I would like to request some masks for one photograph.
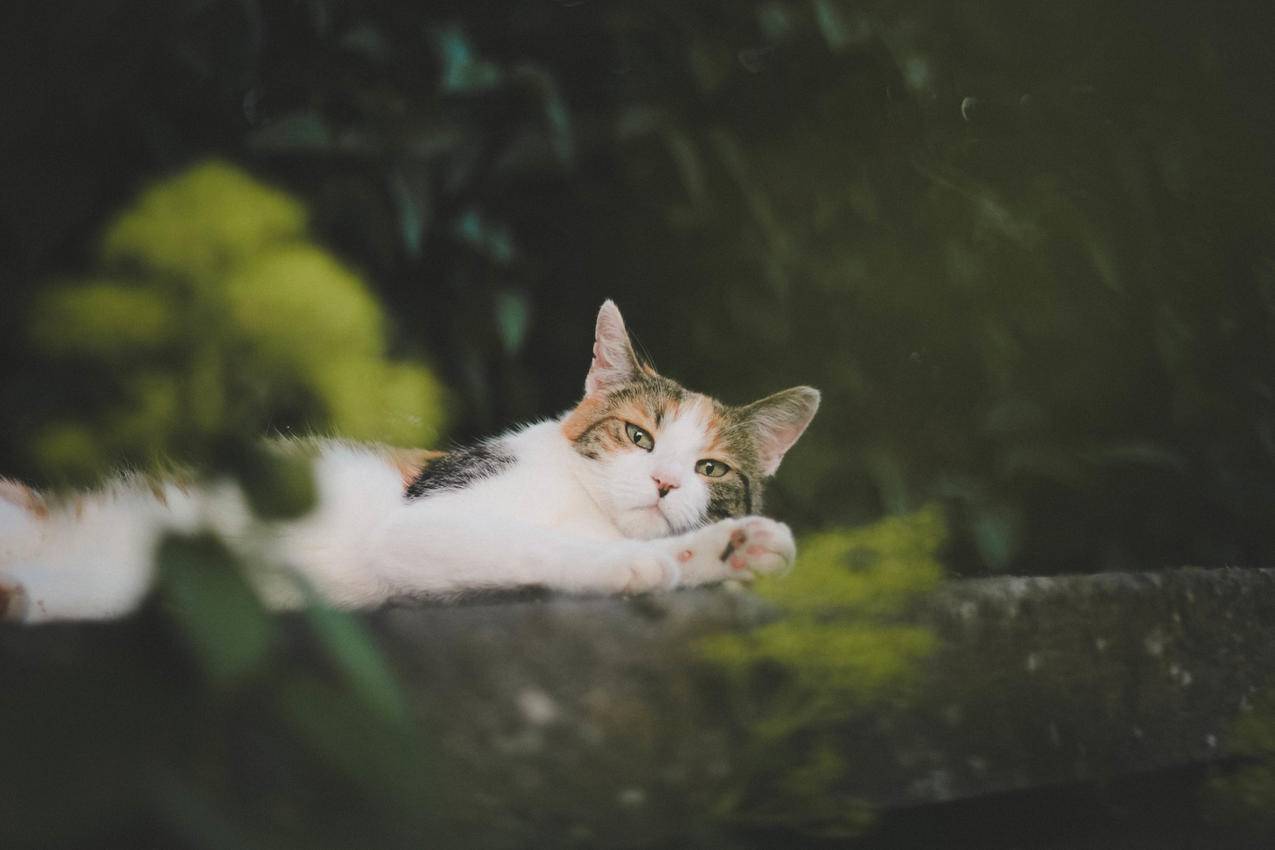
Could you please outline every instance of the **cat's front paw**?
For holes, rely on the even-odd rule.
[[[681,569],[681,585],[698,585],[734,578],[748,581],[757,576],[790,568],[795,559],[795,543],[788,525],[763,517],[754,516],[724,520],[674,540],[674,560]]]
[[[624,594],[644,593],[656,590],[668,590],[678,585],[681,571],[666,553],[658,551],[647,551],[630,557],[621,573],[622,585],[619,589]]]

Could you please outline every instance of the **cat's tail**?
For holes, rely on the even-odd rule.
[[[42,524],[47,520],[49,513],[43,499],[33,489],[7,479],[0,479],[0,620],[25,620],[28,601],[25,589],[20,582],[6,578],[5,567],[30,556],[38,550],[42,536]]]
[[[41,524],[48,518],[49,512],[44,500],[32,489],[13,481],[0,478],[0,567],[26,556],[38,548],[41,537]]]
[[[154,547],[164,529],[175,524],[169,511],[146,489],[124,483],[93,494],[72,497],[67,500],[48,501],[32,490],[8,480],[0,483],[0,620],[35,622],[59,619],[103,618],[121,615],[134,608],[150,583]]]

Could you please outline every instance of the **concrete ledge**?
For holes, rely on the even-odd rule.
[[[1178,570],[1155,574],[989,579],[948,582],[901,619],[934,631],[938,645],[902,687],[845,708],[844,719],[819,732],[836,737],[845,770],[812,788],[810,819],[787,811],[786,823],[819,823],[831,792],[849,806],[913,806],[1080,781],[1099,781],[1223,759],[1229,752],[1228,728],[1275,672],[1275,570]],[[770,707],[785,671],[762,671],[742,685],[696,653],[697,638],[725,631],[746,631],[780,615],[751,595],[715,589],[634,600],[547,600],[509,604],[388,611],[374,617],[427,725],[442,738],[459,774],[476,779],[492,807],[478,818],[529,841],[546,823],[568,824],[583,843],[619,829],[638,844],[685,839],[703,830],[706,813],[726,816],[722,800],[746,807],[772,783],[786,781],[799,746],[759,744],[753,730],[773,720]],[[508,822],[510,810],[531,813],[521,826]],[[784,804],[800,808],[800,790]]]
[[[502,598],[457,605],[393,608],[362,617],[395,671],[428,754],[433,789],[419,806],[441,808],[446,835],[462,846],[721,846],[749,834],[740,846],[756,846],[756,830],[850,835],[867,823],[866,812],[910,809],[1064,785],[1186,771],[1233,756],[1232,725],[1257,706],[1275,671],[1275,570],[1181,569],[1161,573],[952,581],[870,627],[905,627],[934,635],[933,648],[902,675],[864,693],[800,679],[782,664],[729,670],[703,648],[705,639],[755,635],[784,621],[782,612],[748,592],[716,589],[630,599]],[[180,642],[155,611],[117,625],[0,629],[0,673],[6,682],[6,717],[44,705],[35,691],[77,682],[101,658],[126,659]],[[286,618],[288,670],[323,667],[303,617]],[[132,673],[132,688],[154,687],[137,705],[167,700],[187,712],[188,672],[163,682],[145,671]],[[245,783],[282,781],[247,755],[239,769]],[[81,722],[70,707],[44,731],[54,735]],[[169,670],[176,650],[163,649],[148,669]],[[11,745],[7,773],[23,768]],[[113,697],[125,719],[138,709]]]

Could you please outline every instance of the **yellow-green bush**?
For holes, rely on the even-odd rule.
[[[354,272],[308,238],[305,211],[297,201],[226,163],[210,160],[149,188],[104,229],[92,275],[51,286],[35,303],[26,328],[35,355],[58,366],[96,374],[97,394],[67,406],[28,441],[36,468],[51,480],[84,483],[123,465],[144,468],[170,462],[233,467],[244,443],[281,428],[333,432],[355,438],[422,446],[437,437],[443,418],[443,390],[425,366],[387,359],[386,320],[374,295]]]

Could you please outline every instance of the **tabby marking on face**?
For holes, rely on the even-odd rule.
[[[818,405],[818,392],[807,387],[796,387],[747,406],[735,407],[686,388],[638,359],[618,311],[608,302],[600,313],[595,338],[593,364],[586,382],[586,397],[562,420],[562,431],[576,453],[591,466],[591,475],[609,483],[609,491],[597,496],[617,514],[617,522],[627,535],[644,536],[683,530],[710,522],[749,514],[761,510],[764,479],[773,474],[783,454],[804,430]]]

